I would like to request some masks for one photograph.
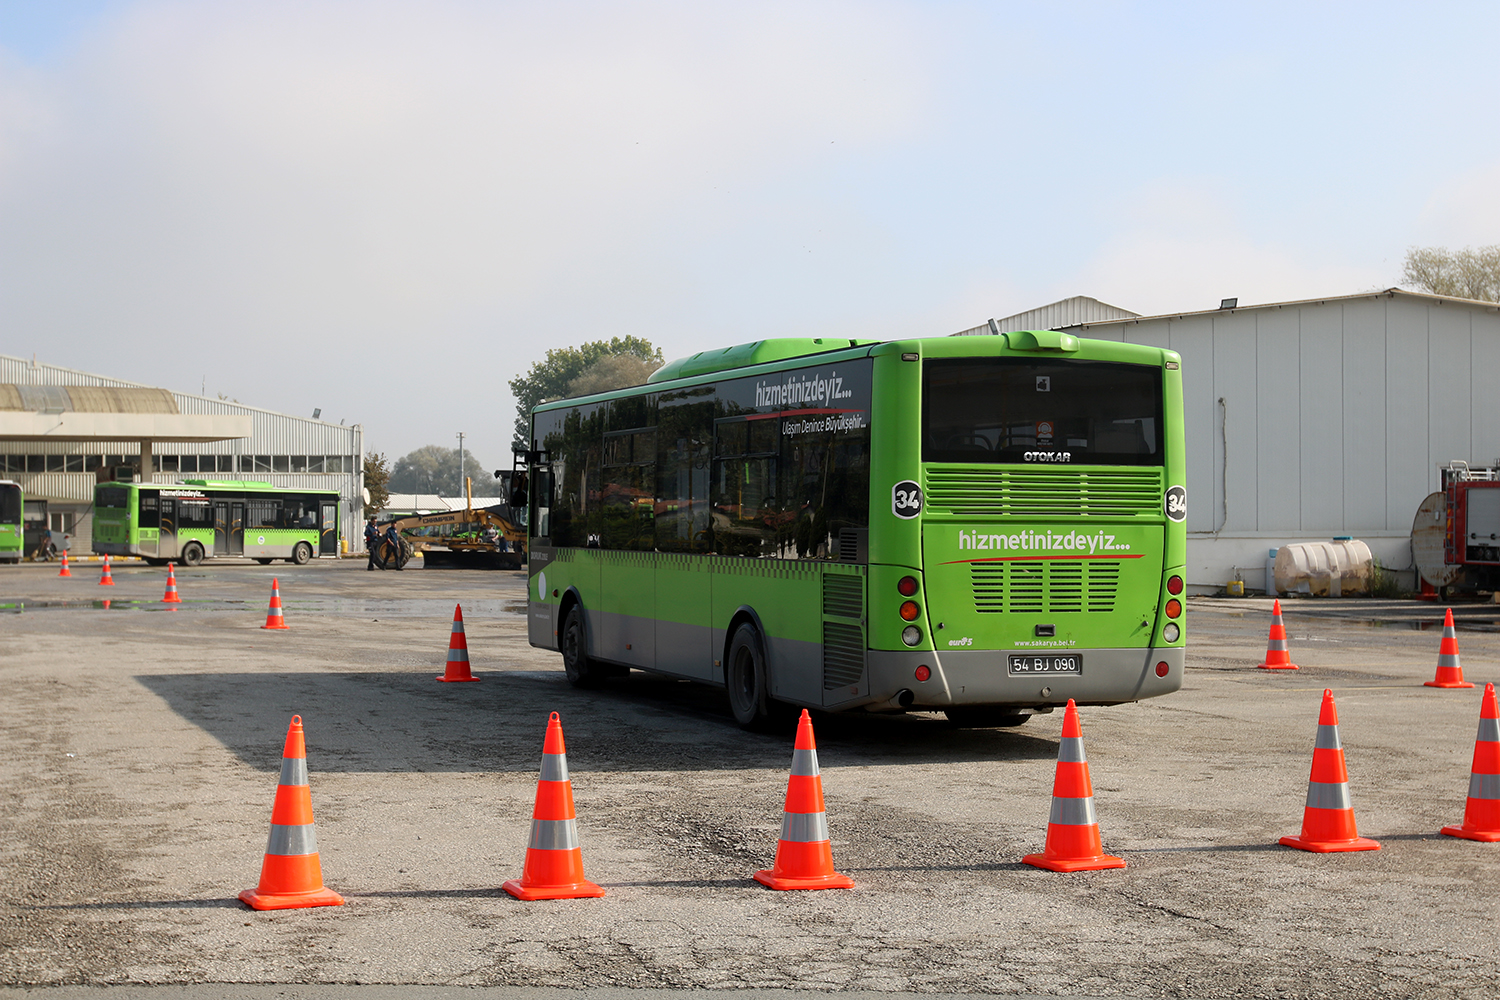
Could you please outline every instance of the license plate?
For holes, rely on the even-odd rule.
[[[1011,654],[1008,658],[1008,674],[1013,675],[1082,675],[1082,654],[1039,654],[1023,655]]]

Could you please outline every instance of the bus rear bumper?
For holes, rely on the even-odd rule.
[[[1070,698],[1081,704],[1119,704],[1172,693],[1181,688],[1185,659],[1185,647],[1097,649],[1067,650],[1083,658],[1080,674],[1016,675],[1008,673],[1008,652],[996,650],[933,651],[868,651],[867,658],[870,695],[859,702],[879,704],[895,697],[904,689],[913,693],[912,710],[940,709],[952,706],[1027,706],[1062,705]],[[919,666],[926,665],[931,673],[927,681],[916,681]],[[1157,675],[1158,664],[1166,663],[1165,676]]]

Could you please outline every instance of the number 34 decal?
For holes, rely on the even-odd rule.
[[[894,485],[892,492],[892,511],[895,516],[905,519],[911,519],[916,517],[921,513],[923,504],[923,496],[921,488],[918,484],[912,481],[902,481]]]

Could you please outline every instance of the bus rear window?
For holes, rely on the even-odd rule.
[[[7,484],[0,484],[0,524],[19,524],[22,519],[23,494],[19,487]]]
[[[100,508],[123,509],[128,507],[129,496],[130,490],[119,487],[100,487],[96,489],[95,506]]]
[[[1008,358],[965,358],[927,361],[924,373],[923,460],[929,462],[1063,464],[1162,465],[1162,375],[1154,366],[1060,359]]]

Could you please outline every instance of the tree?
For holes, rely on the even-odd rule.
[[[363,461],[364,487],[368,492],[370,501],[364,505],[364,514],[366,518],[377,517],[387,504],[389,500],[388,484],[390,473],[386,458],[381,452],[366,457]]]
[[[1432,294],[1494,302],[1500,301],[1500,244],[1454,251],[1443,248],[1409,248],[1404,262],[1402,280],[1404,284]]]
[[[518,401],[514,440],[517,446],[527,447],[531,409],[545,401],[579,393],[573,388],[575,384],[589,387],[581,391],[596,392],[642,383],[648,375],[664,364],[661,352],[645,339],[628,335],[609,340],[589,342],[582,345],[548,350],[545,359],[534,364],[529,372],[510,381],[509,385]]]
[[[459,497],[465,494],[461,475],[459,449],[427,444],[396,460],[390,476],[390,490],[400,493],[434,493],[441,496]],[[484,483],[490,482],[489,468],[480,464],[470,451],[463,449],[462,472],[471,478],[481,478]],[[485,489],[476,489],[482,495],[487,495]]]

